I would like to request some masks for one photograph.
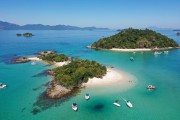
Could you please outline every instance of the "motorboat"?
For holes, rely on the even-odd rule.
[[[88,100],[90,99],[90,97],[89,93],[86,93],[85,95],[85,99]]]
[[[126,103],[128,107],[132,108],[133,106],[131,102],[127,100]]]
[[[118,103],[118,100],[117,100],[113,102],[114,105],[118,107],[122,106]]]
[[[129,108],[132,108],[133,106],[131,102],[130,101],[123,98],[122,98],[126,103]]]
[[[7,85],[0,83],[0,89],[3,88],[7,87]]]
[[[78,109],[78,105],[75,103],[72,104],[72,109],[75,111],[79,110]]]
[[[156,87],[152,85],[149,85],[145,88],[150,89],[155,89]]]

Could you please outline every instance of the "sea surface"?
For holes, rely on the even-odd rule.
[[[106,31],[90,31],[86,30],[82,31],[57,31],[53,30],[29,31],[18,30],[10,31],[6,31],[0,30],[0,83],[4,83],[8,85],[8,87],[4,89],[0,89],[0,120],[180,120],[179,110],[180,110],[180,49],[170,50],[168,54],[163,54],[156,56],[151,52],[138,52],[134,53],[130,52],[126,53],[106,51],[107,50],[92,50],[85,47],[89,45],[101,38],[115,34],[117,31],[110,30]],[[102,64],[109,66],[112,66],[129,74],[135,77],[137,82],[134,87],[127,89],[117,88],[115,89],[111,86],[93,89],[83,89],[67,99],[61,100],[52,100],[46,99],[43,93],[48,86],[48,82],[53,78],[45,74],[44,71],[53,67],[37,61],[34,66],[31,62],[20,64],[11,64],[11,59],[21,56],[30,56],[42,50],[55,50],[59,53],[63,53],[74,58],[78,57],[82,59],[96,60]],[[180,44],[180,36],[176,36],[176,31],[157,31],[172,38]],[[27,38],[23,37],[17,37],[15,33],[23,33],[25,32],[32,32],[35,36]],[[129,100],[133,103],[133,108],[128,108],[125,103],[121,98],[122,97]],[[73,102],[77,103],[79,107],[78,112],[74,112],[70,107]],[[158,88],[154,90],[147,90],[146,86],[150,84],[154,85]],[[91,96],[91,98],[88,102],[84,98],[84,94],[88,92]],[[112,104],[115,100],[119,100],[121,107],[117,107]],[[128,59],[133,56],[135,60],[132,62]]]

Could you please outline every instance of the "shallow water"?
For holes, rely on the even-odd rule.
[[[4,89],[0,89],[0,119],[3,120],[28,120],[50,120],[48,119],[56,120],[61,119],[72,120],[86,120],[95,119],[100,120],[119,119],[126,120],[130,119],[145,120],[167,120],[171,119],[175,120],[179,120],[180,118],[178,114],[180,108],[180,104],[179,102],[180,98],[179,94],[180,90],[180,50],[170,50],[168,55],[162,54],[158,56],[154,56],[152,52],[147,52],[125,53],[106,51],[99,51],[88,49],[86,47],[100,38],[112,35],[116,33],[116,31],[55,31],[28,31],[36,34],[32,38],[16,37],[16,33],[24,33],[25,31],[0,31],[0,82],[7,84],[9,86]],[[108,87],[92,89],[83,89],[73,96],[64,101],[52,100],[46,101],[42,95],[43,92],[47,87],[46,83],[52,78],[44,74],[41,72],[52,67],[38,62],[34,66],[30,63],[32,62],[20,64],[10,64],[11,59],[19,56],[30,55],[42,50],[51,50],[51,49],[55,50],[59,53],[64,53],[72,57],[78,57],[85,59],[95,60],[105,65],[111,66],[124,71],[136,77],[138,83],[133,88],[127,89]],[[180,45],[180,37],[176,36],[176,32],[172,31],[158,31],[176,40]],[[125,103],[120,97],[123,97],[130,100],[133,104],[133,108],[131,109],[127,107]],[[74,112],[71,108],[72,102],[77,102],[79,107],[78,112]],[[149,91],[145,88],[149,84],[156,85],[157,89]],[[116,99],[120,100],[121,107],[117,107],[112,104]],[[88,92],[91,96],[91,98],[88,102],[84,98],[84,94]],[[134,62],[129,61],[130,56],[133,56],[135,60]],[[38,99],[40,95],[42,99]]]

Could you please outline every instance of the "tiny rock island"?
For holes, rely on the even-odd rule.
[[[179,47],[178,43],[171,39],[166,36],[151,30],[147,29],[143,30],[130,28],[128,29],[122,30],[122,31],[112,36],[105,38],[103,38],[95,42],[91,45],[91,48],[98,49],[111,49],[115,48],[120,49],[139,49],[137,48],[144,49],[152,49],[150,50],[157,49],[163,49],[174,48]]]
[[[28,33],[22,33],[24,34],[18,33],[17,32],[16,36],[21,37],[19,36],[30,37],[35,36],[31,33],[27,32]]]

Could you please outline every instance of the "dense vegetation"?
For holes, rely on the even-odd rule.
[[[61,85],[67,87],[77,87],[81,85],[81,83],[83,83],[87,82],[89,78],[97,77],[100,78],[106,74],[106,67],[101,65],[98,63],[94,61],[84,60],[77,59],[75,60],[74,60],[70,63],[67,65],[60,67],[54,69],[54,75],[55,81],[56,81]]]
[[[40,58],[40,59],[51,62],[61,62],[69,60],[67,59],[69,58],[65,55],[63,54],[59,54],[51,53],[49,54],[44,54],[38,57]]]
[[[116,48],[127,49],[125,48],[130,49],[137,48],[160,48],[173,47],[177,47],[179,46],[174,40],[167,37],[166,36],[156,32],[148,29],[144,30],[134,29],[130,28],[128,29],[122,30],[122,31],[115,35],[105,38],[103,38],[96,42],[92,44],[92,48],[103,48],[107,49]]]

